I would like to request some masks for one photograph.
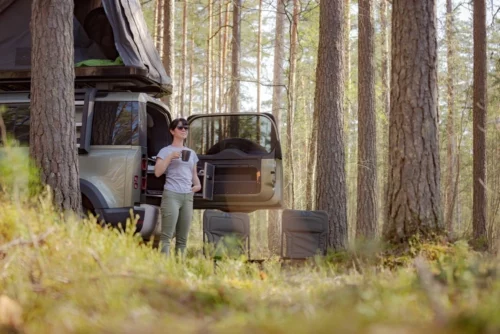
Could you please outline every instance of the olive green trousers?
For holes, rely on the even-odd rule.
[[[170,250],[171,239],[175,236],[175,252],[177,255],[180,250],[181,255],[184,256],[189,232],[192,221],[193,213],[193,193],[188,193],[186,194],[173,192],[168,190],[164,190],[161,205],[161,233],[160,242],[161,252],[167,255],[169,254]]]

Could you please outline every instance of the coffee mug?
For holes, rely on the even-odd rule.
[[[191,152],[190,150],[183,150],[182,149],[181,154],[182,161],[186,161],[185,162],[189,161]]]

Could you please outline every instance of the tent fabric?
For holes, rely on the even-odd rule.
[[[164,68],[159,55],[149,34],[143,16],[139,0],[102,0],[102,5],[113,31],[116,49],[125,66],[134,67],[147,70],[147,77],[157,83],[165,89],[170,92],[172,83]],[[0,0],[0,71],[29,70],[31,61],[31,36],[30,29],[31,7],[32,0]],[[73,17],[74,28],[75,64],[89,60],[106,59],[97,44],[89,38],[78,18]]]
[[[311,257],[320,254],[325,255],[327,248],[327,240],[329,231],[328,216],[327,211],[284,210],[282,216],[282,257],[290,259],[301,259]],[[285,247],[285,253],[283,256],[283,247]],[[283,238],[285,241],[283,244]]]

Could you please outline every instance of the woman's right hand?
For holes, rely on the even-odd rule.
[[[181,152],[172,152],[169,156],[170,161],[174,160],[175,159],[179,159],[181,155]]]

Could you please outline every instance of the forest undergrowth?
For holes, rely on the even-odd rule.
[[[393,252],[375,243],[365,243],[342,253],[333,253],[301,263],[282,262],[278,257],[271,257],[261,264],[248,262],[245,257],[222,257],[216,263],[209,257],[202,256],[201,243],[192,243],[185,260],[164,257],[150,243],[146,243],[128,227],[125,232],[100,226],[94,218],[86,219],[58,212],[51,206],[51,199],[36,183],[33,171],[26,167],[26,157],[15,145],[2,148],[0,163],[0,315],[0,332],[49,333],[225,332],[302,333],[308,332],[383,333],[498,333],[500,329],[500,283],[498,258],[490,254],[474,252],[465,241],[424,243],[415,237],[404,252]]]

